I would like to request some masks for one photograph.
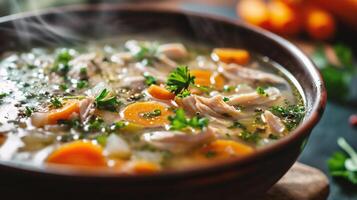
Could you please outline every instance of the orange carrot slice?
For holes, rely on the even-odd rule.
[[[158,164],[143,160],[139,160],[137,161],[133,161],[131,162],[127,165],[128,171],[134,174],[145,174],[154,173],[160,171],[161,168],[160,167]]]
[[[62,108],[51,110],[48,114],[48,124],[53,124],[57,123],[58,120],[65,120],[70,118],[73,113],[79,113],[79,101],[73,100],[71,101],[69,101],[65,102]]]
[[[224,85],[224,79],[221,74],[215,73],[211,72],[213,71],[203,70],[191,70],[190,73],[193,76],[195,76],[195,84],[201,86],[210,87],[214,86],[213,87],[217,89],[222,89]]]
[[[269,28],[269,12],[267,7],[264,1],[262,0],[242,0],[238,2],[237,7],[237,12],[240,17],[245,21],[251,24],[264,28]]]
[[[90,142],[82,141],[77,141],[65,144],[60,147],[51,154],[49,156],[46,161],[49,163],[60,164],[64,164],[78,166],[100,167],[104,167],[107,165],[105,157],[103,155],[102,148],[98,145],[96,145]]]
[[[124,109],[122,114],[124,118],[125,119],[130,122],[141,125],[150,127],[163,126],[168,123],[168,116],[172,114],[172,113],[167,107],[162,104],[157,102],[152,101],[150,102],[138,102],[131,104]],[[161,113],[159,114],[152,114],[152,115],[149,113]]]
[[[243,49],[225,48],[217,48],[213,50],[213,54],[212,55],[215,60],[219,60],[226,63],[236,63],[242,65],[244,65],[248,63],[250,59],[250,55],[249,52]]]
[[[203,146],[199,151],[201,155],[203,155],[202,154],[206,156],[206,158],[215,158],[222,159],[231,157],[244,156],[251,154],[254,151],[252,147],[249,146],[235,141],[219,139],[212,142],[207,145]]]
[[[285,3],[281,1],[275,0],[268,2],[268,7],[270,15],[269,19],[271,28],[272,31],[285,36],[291,36],[295,35],[299,33],[301,29],[301,17],[299,13],[298,7],[289,6]]]
[[[305,26],[306,30],[311,37],[318,40],[324,40],[332,38],[335,32],[336,26],[335,20],[331,14],[320,8],[310,6],[306,8],[305,15]]]
[[[175,98],[175,94],[172,93],[166,89],[157,85],[152,85],[147,89],[149,90],[147,90],[149,94],[155,98],[163,100],[170,100]]]

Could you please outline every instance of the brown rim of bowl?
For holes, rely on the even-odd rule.
[[[135,6],[123,4],[118,5],[108,4],[101,4],[99,5],[94,4],[90,5],[72,5],[22,13],[5,16],[0,18],[0,23],[10,22],[14,20],[18,20],[24,18],[32,17],[55,13],[94,11],[122,11],[164,13],[191,16],[203,17],[208,19],[249,29],[257,33],[270,40],[274,41],[301,61],[305,68],[307,68],[310,75],[316,88],[317,97],[312,104],[311,108],[301,124],[287,136],[270,145],[263,147],[247,157],[234,158],[211,165],[196,167],[180,170],[164,171],[152,174],[135,175],[111,173],[87,173],[79,172],[72,169],[68,170],[64,168],[49,168],[19,164],[14,162],[0,161],[0,167],[6,167],[9,169],[24,173],[35,173],[38,175],[60,176],[65,177],[67,176],[87,179],[94,178],[110,178],[133,179],[131,178],[146,180],[175,178],[179,177],[198,176],[204,174],[216,173],[227,169],[231,169],[237,166],[241,166],[246,165],[271,153],[275,152],[288,145],[294,141],[308,136],[316,123],[320,120],[327,101],[327,96],[323,80],[319,72],[310,59],[300,50],[296,46],[279,36],[260,28],[251,26],[240,21],[227,18],[226,17],[181,10],[176,8],[157,7],[146,5],[135,5]]]

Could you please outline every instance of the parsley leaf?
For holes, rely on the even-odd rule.
[[[268,97],[269,96],[265,91],[265,89],[261,87],[257,87],[256,90],[257,93],[262,96]]]
[[[155,110],[151,112],[147,112],[142,114],[142,117],[147,118],[153,118],[161,115],[161,110],[159,109],[155,109]]]
[[[145,84],[149,86],[155,84],[157,84],[157,82],[156,78],[150,75],[144,74],[145,82]]]
[[[195,77],[191,75],[187,66],[178,66],[175,70],[170,73],[168,79],[166,83],[167,87],[168,90],[173,93],[180,97],[185,97],[190,95],[190,90],[189,92],[188,87],[192,84],[194,84]]]
[[[203,118],[198,116],[194,116],[193,118],[189,119],[182,108],[180,108],[176,110],[175,115],[169,116],[168,118],[170,122],[170,130],[181,130],[190,127],[195,128],[202,129],[207,126],[209,122],[207,118]]]
[[[52,107],[57,108],[61,108],[63,105],[60,99],[56,97],[52,98],[51,97],[50,102]]]
[[[349,157],[345,154],[341,152],[335,152],[327,162],[329,170],[331,174],[331,176],[344,178],[344,179],[349,181],[354,184],[357,184],[357,154],[354,149],[350,146],[344,138],[338,138],[337,142],[338,144],[350,157]]]
[[[302,105],[288,105],[284,107],[282,106],[274,106],[270,108],[270,111],[275,115],[282,119],[282,120],[286,127],[289,131],[295,129],[303,118],[305,114],[305,107]]]
[[[98,109],[108,110],[113,112],[117,111],[121,103],[118,101],[116,96],[112,96],[110,95],[110,91],[106,89],[103,89],[99,95],[95,98],[95,104]]]

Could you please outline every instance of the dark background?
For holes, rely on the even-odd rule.
[[[356,149],[357,147],[357,130],[349,125],[348,119],[351,114],[357,113],[357,106],[350,103],[340,103],[329,101],[324,115],[320,122],[313,131],[305,149],[299,159],[299,161],[322,170],[330,178],[330,191],[329,200],[348,200],[357,199],[357,187],[349,184],[343,181],[339,181],[331,178],[328,173],[326,162],[333,152],[339,150],[336,141],[339,136],[345,137]],[[11,0],[0,0],[0,16],[30,10],[76,3],[99,3],[103,2],[110,3],[136,3],[140,0],[110,0],[108,1],[94,0]],[[142,2],[154,4],[168,4],[179,7],[186,10],[201,12],[206,12],[225,16],[231,18],[237,18],[235,11],[235,5],[236,1],[232,0],[204,0],[178,1],[147,0]],[[339,34],[337,40],[346,41],[346,38],[350,38],[357,34],[352,32],[343,26]],[[357,48],[357,41],[353,39],[347,41],[353,48]],[[352,85],[354,89],[357,85]]]

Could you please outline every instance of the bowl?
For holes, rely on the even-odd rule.
[[[79,5],[7,16],[0,19],[0,52],[12,50],[22,50],[38,46],[54,47],[74,44],[97,39],[118,36],[129,33],[154,33],[162,30],[162,37],[170,37],[170,32],[197,42],[222,47],[242,47],[266,56],[282,66],[294,76],[292,80],[304,98],[307,110],[304,120],[292,133],[273,144],[262,148],[252,155],[244,158],[230,160],[210,166],[174,171],[170,171],[149,175],[116,175],[104,173],[87,173],[79,171],[67,171],[63,169],[46,169],[10,162],[0,161],[1,191],[24,197],[29,193],[39,196],[66,197],[71,196],[86,197],[113,197],[127,199],[205,199],[228,198],[251,199],[258,198],[283,176],[296,160],[303,149],[312,130],[319,120],[324,110],[326,102],[326,93],[322,79],[318,71],[308,57],[292,44],[280,37],[264,30],[246,25],[240,22],[214,16],[170,9],[157,8],[145,6],[103,5]]]

